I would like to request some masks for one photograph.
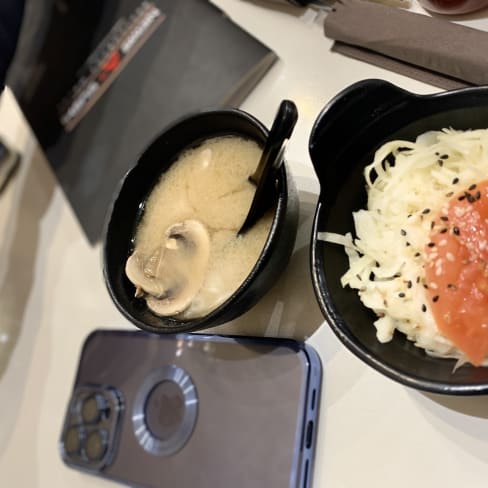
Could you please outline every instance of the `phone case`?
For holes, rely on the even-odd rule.
[[[82,350],[72,396],[69,402],[60,441],[61,457],[69,466],[134,486],[149,487],[268,487],[306,487],[310,485],[320,389],[321,369],[317,354],[309,346],[291,340],[240,338],[196,334],[154,335],[136,331],[110,331],[98,330],[88,337]]]

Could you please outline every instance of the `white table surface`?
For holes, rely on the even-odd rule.
[[[414,391],[385,378],[358,360],[339,343],[321,316],[312,291],[308,266],[308,248],[312,218],[319,189],[308,154],[308,137],[314,121],[324,104],[347,85],[365,78],[382,78],[417,93],[436,92],[436,88],[329,51],[331,42],[322,35],[322,27],[310,11],[291,8],[267,8],[264,3],[235,0],[213,0],[241,26],[276,51],[280,59],[241,107],[269,125],[280,101],[286,97],[295,100],[301,117],[288,147],[288,159],[300,190],[301,210],[298,239],[292,260],[279,284],[252,310],[232,324],[217,328],[219,332],[306,337],[318,351],[325,367],[313,487],[339,488],[486,487],[488,471],[488,397],[461,398],[437,396]],[[23,153],[22,167],[0,200],[0,356],[8,355],[8,362],[0,363],[0,487],[100,487],[114,484],[67,468],[61,461],[57,444],[67,401],[71,391],[80,348],[87,334],[95,328],[132,328],[113,306],[102,280],[100,246],[91,248],[11,94],[7,89],[0,100],[0,136]],[[474,16],[467,24],[488,29],[487,12]],[[13,341],[1,342],[8,335]]]

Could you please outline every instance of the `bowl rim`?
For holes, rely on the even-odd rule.
[[[166,324],[162,323],[159,327],[148,324],[129,312],[121,302],[114,288],[107,265],[108,259],[108,248],[107,243],[110,226],[114,209],[118,202],[123,189],[141,160],[154,144],[158,142],[161,137],[178,126],[186,123],[192,119],[210,117],[217,115],[235,115],[246,120],[256,127],[263,136],[267,137],[269,131],[261,121],[251,114],[239,108],[207,108],[191,112],[176,119],[157,132],[143,147],[134,159],[134,163],[123,176],[115,189],[108,207],[105,219],[102,246],[102,271],[105,284],[112,301],[125,318],[142,330],[153,333],[162,334],[167,334],[191,332],[202,330],[220,325],[222,321],[213,322],[213,319],[229,306],[239,296],[246,292],[258,276],[261,268],[266,262],[271,248],[277,244],[272,238],[284,223],[287,208],[289,203],[287,198],[288,188],[287,176],[289,172],[285,159],[277,172],[282,185],[282,193],[286,196],[279,195],[276,209],[269,232],[261,252],[255,264],[245,279],[235,291],[223,302],[216,308],[204,316],[180,321],[172,319],[171,323]],[[164,323],[165,317],[159,317]]]
[[[326,322],[343,345],[357,357],[378,372],[403,385],[419,390],[439,394],[467,396],[472,395],[482,395],[488,393],[488,381],[465,384],[446,383],[438,380],[433,380],[407,372],[401,368],[387,364],[370,352],[365,347],[352,333],[346,323],[335,308],[327,286],[323,270],[325,265],[322,249],[326,243],[318,239],[319,225],[323,219],[327,204],[321,186],[313,221],[311,236],[309,263],[314,292],[320,309]],[[327,115],[329,110],[338,102],[349,95],[350,91],[369,87],[379,87],[383,86],[395,91],[399,96],[398,104],[410,101],[432,101],[436,103],[447,98],[484,95],[487,99],[488,87],[470,87],[424,95],[412,93],[383,80],[372,80],[368,79],[353,84],[341,91],[327,103],[318,116],[313,126],[309,141],[309,150],[315,169],[314,156],[315,147],[314,143],[318,133],[319,126]]]

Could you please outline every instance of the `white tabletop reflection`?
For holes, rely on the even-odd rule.
[[[367,78],[383,78],[416,93],[434,93],[437,88],[328,51],[332,43],[322,34],[321,15],[312,10],[289,7],[270,8],[265,2],[237,0],[213,0],[236,22],[278,53],[280,59],[241,106],[269,126],[282,98],[294,99],[301,116],[288,147],[287,159],[300,192],[301,210],[295,252],[281,280],[253,309],[232,323],[215,328],[214,332],[306,338],[319,352],[325,369],[313,486],[333,488],[439,486],[485,487],[488,457],[488,397],[464,398],[443,397],[410,390],[378,374],[347,351],[326,325],[314,297],[309,272],[309,242],[314,211],[319,189],[308,154],[308,141],[313,122],[327,101],[349,84]],[[89,332],[96,328],[132,328],[113,306],[102,280],[100,246],[91,247],[11,94],[7,89],[0,101],[0,135],[24,155],[19,171],[0,199],[0,397],[2,401],[0,420],[0,485],[31,488],[109,486],[113,484],[69,469],[61,462],[57,443],[82,343]],[[481,13],[466,22],[478,28],[488,27],[488,19]],[[2,333],[14,338],[13,342],[1,342]]]

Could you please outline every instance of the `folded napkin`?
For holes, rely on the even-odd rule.
[[[335,4],[331,12],[327,15],[324,26],[325,35],[336,41],[332,50],[411,77],[441,88],[450,89],[473,85],[488,85],[488,32],[462,26],[445,20],[361,0],[341,0]]]

